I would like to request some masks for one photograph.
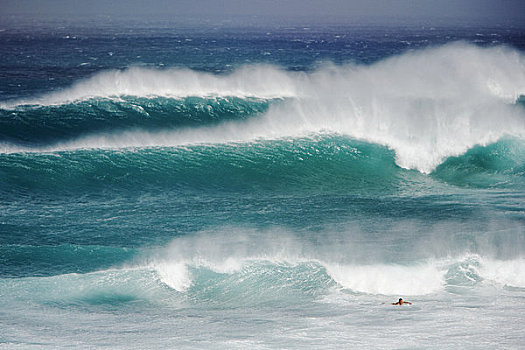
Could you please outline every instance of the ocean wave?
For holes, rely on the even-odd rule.
[[[339,134],[388,147],[395,151],[397,164],[401,167],[430,173],[448,157],[460,155],[477,145],[485,146],[507,136],[523,138],[525,134],[525,113],[520,99],[525,93],[525,65],[523,55],[518,51],[505,47],[482,48],[462,43],[456,43],[443,46],[405,53],[368,66],[348,65],[337,66],[327,65],[313,72],[287,72],[275,67],[256,65],[244,67],[230,74],[218,75],[177,69],[155,70],[135,67],[122,71],[103,72],[68,89],[30,101],[2,103],[3,110],[24,109],[23,104],[55,105],[98,98],[118,98],[124,96],[134,96],[144,98],[185,98],[191,96],[202,98],[234,98],[279,99],[285,102],[269,105],[266,111],[256,117],[241,121],[226,121],[216,126],[199,126],[175,130],[150,131],[136,130],[100,132],[82,136],[73,141],[53,143],[44,148],[47,152],[85,148],[106,148],[172,146],[203,143],[248,142],[255,140],[302,136],[327,132]],[[3,141],[4,152],[39,150],[43,147],[22,147],[10,141]],[[137,108],[146,110],[145,106],[139,104]],[[148,129],[143,123],[140,129]]]
[[[154,272],[142,269],[126,268],[117,268],[79,274],[78,273],[64,274],[46,277],[29,277],[13,279],[0,279],[2,290],[0,294],[4,300],[8,300],[12,303],[29,301],[45,305],[62,307],[78,306],[76,307],[94,306],[114,308],[122,304],[130,304],[137,303],[143,305],[164,304],[168,301],[176,305],[176,300],[158,280]]]
[[[97,98],[60,105],[23,107],[12,110],[0,110],[0,140],[14,144],[26,145],[28,150],[76,139],[86,135],[98,133],[114,133],[124,130],[159,131],[165,129],[169,130],[184,127],[212,125],[229,120],[244,120],[262,113],[266,111],[271,101],[258,99],[242,99],[235,97],[212,98],[190,97],[179,99],[162,97],[148,98],[143,98],[131,96],[122,96],[117,98]]]
[[[189,190],[203,189],[218,190],[226,193],[236,191],[276,191],[280,193],[303,192],[308,194],[349,192],[370,194],[377,190],[384,195],[430,187],[437,191],[445,191],[444,185],[484,188],[521,188],[525,179],[525,144],[520,139],[505,139],[485,147],[477,147],[458,157],[449,158],[429,176],[413,171],[402,169],[396,165],[394,152],[385,147],[351,139],[338,135],[320,135],[313,137],[244,143],[190,145],[183,147],[171,147],[106,150],[84,150],[41,153],[16,153],[0,155],[0,193],[19,194],[27,191],[69,195],[97,191],[140,191],[152,189]]]
[[[191,190],[199,189],[216,190],[223,192],[266,191],[303,192],[311,194],[358,190],[375,191],[395,191],[407,181],[414,183],[432,181],[422,177],[419,173],[403,170],[395,165],[393,152],[384,147],[335,135],[326,135],[308,138],[242,143],[217,144],[171,148],[172,147],[117,150],[91,150],[43,153],[17,153],[0,155],[0,168],[3,175],[0,181],[0,192],[15,194],[29,190],[33,193],[42,192],[61,194],[122,190],[139,191],[150,189]]]
[[[217,289],[210,298],[221,298],[217,295],[231,294],[227,299],[232,301],[238,298],[249,299],[258,291],[259,297],[251,300],[264,299],[270,293],[272,298],[277,298],[283,293],[295,293],[303,297],[320,297],[335,289],[345,292],[374,295],[397,295],[414,296],[441,293],[445,291],[456,293],[474,292],[478,288],[490,287],[499,289],[508,287],[525,288],[525,276],[521,271],[525,265],[525,259],[497,260],[469,254],[461,257],[416,262],[409,264],[336,264],[315,259],[293,257],[289,260],[282,257],[255,257],[240,259],[229,257],[226,262],[215,262],[205,257],[199,257],[192,261],[180,262],[158,262],[151,265],[158,274],[161,281],[178,292],[204,296],[201,292],[209,293],[211,289]]]
[[[525,259],[495,260],[474,255],[404,264],[347,265],[330,263],[305,257],[263,256],[254,256],[248,257],[230,257],[222,261],[214,261],[211,257],[197,256],[192,260],[155,260],[146,265],[115,268],[80,274],[67,274],[44,277],[33,277],[0,279],[1,297],[10,302],[31,302],[46,305],[64,307],[91,307],[114,308],[120,305],[159,305],[170,308],[185,307],[189,305],[231,307],[263,305],[292,305],[317,300],[321,301],[335,293],[342,295],[388,297],[408,296],[413,297],[451,293],[465,294],[486,293],[488,289],[497,293],[503,289],[525,289]]]
[[[418,238],[409,227],[410,241],[420,241],[425,247],[419,247],[415,244],[406,249],[405,256],[400,255],[398,250],[406,245],[407,239],[398,233],[367,238],[351,227],[348,232],[294,233],[282,228],[259,230],[237,227],[223,227],[177,237],[165,246],[143,248],[131,255],[124,249],[108,247],[78,247],[80,254],[71,254],[71,246],[45,247],[6,247],[10,256],[18,256],[20,252],[37,256],[36,264],[45,264],[41,257],[50,254],[59,258],[51,261],[58,264],[76,257],[105,257],[106,262],[98,265],[98,269],[89,271],[96,263],[81,273],[60,273],[44,276],[36,274],[0,278],[0,297],[11,304],[29,302],[62,307],[92,307],[113,308],[121,304],[146,306],[151,305],[167,307],[203,306],[233,307],[263,305],[292,305],[329,299],[335,294],[344,297],[383,297],[443,295],[447,293],[459,294],[494,293],[525,289],[525,261],[521,251],[509,256],[510,246],[502,246],[504,257],[499,256],[489,247],[485,250],[478,244],[478,252],[468,248],[477,246],[466,241],[464,235],[451,235],[448,228],[432,234],[432,244],[424,237]],[[114,261],[112,266],[104,266],[115,252],[120,254],[120,261]],[[498,231],[498,239],[503,241],[502,233]],[[449,253],[438,254],[442,250]]]
[[[302,74],[293,74],[272,66],[259,64],[242,67],[230,74],[220,75],[178,68],[160,69],[133,67],[122,70],[112,70],[99,73],[90,78],[75,83],[69,88],[32,99],[4,102],[0,104],[0,108],[10,110],[25,106],[43,106],[62,105],[99,98],[116,98],[127,96],[150,98],[162,97],[176,99],[191,97],[209,98],[222,97],[269,99],[291,97],[295,96],[296,82],[293,78]]]
[[[281,293],[283,288],[288,287],[310,297],[317,297],[334,288],[349,292],[379,295],[426,295],[445,291],[462,292],[461,288],[473,288],[491,286],[525,288],[525,274],[518,271],[525,266],[525,260],[519,257],[503,260],[471,253],[464,253],[453,256],[428,258],[404,262],[386,262],[380,258],[375,262],[358,261],[351,253],[354,249],[339,239],[337,248],[326,242],[311,246],[306,239],[284,232],[271,232],[254,234],[231,230],[222,232],[214,232],[214,236],[204,233],[196,236],[177,238],[167,247],[151,256],[148,266],[154,269],[163,283],[182,293],[197,292],[201,289],[210,290],[208,277],[218,284],[229,289],[217,294],[232,293],[254,293],[245,285],[239,287],[238,283],[246,283],[253,288],[264,286],[273,291],[278,290],[274,297]]]

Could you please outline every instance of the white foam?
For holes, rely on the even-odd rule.
[[[296,83],[294,79],[295,74],[291,74],[273,66],[265,65],[243,66],[234,72],[226,75],[217,75],[178,68],[164,69],[157,69],[134,67],[123,70],[110,70],[99,73],[90,78],[77,82],[69,88],[33,99],[0,104],[0,108],[8,109],[23,105],[39,105],[44,106],[65,104],[95,98],[118,98],[123,96],[184,98],[189,96],[202,97],[232,96],[243,98],[251,97],[260,98],[275,98],[295,96]]]
[[[197,143],[217,143],[295,137],[321,133],[335,133],[387,146],[395,150],[397,165],[429,173],[447,157],[461,154],[476,145],[486,145],[506,136],[525,137],[525,113],[522,108],[513,104],[519,96],[525,94],[525,59],[520,52],[504,47],[482,48],[460,43],[439,47],[406,53],[369,66],[345,65],[341,66],[327,65],[312,73],[288,72],[266,65],[247,66],[229,75],[215,75],[179,69],[158,70],[139,68],[101,73],[62,92],[48,95],[37,101],[24,102],[52,104],[94,97],[116,97],[124,95],[181,97],[188,96],[228,96],[270,98],[287,98],[284,102],[272,105],[266,114],[248,121],[224,123],[215,127],[195,128],[170,132],[127,132],[94,135],[36,151],[62,150],[84,148],[110,148],[156,146],[175,146]],[[31,150],[9,145],[4,145],[5,152]]]
[[[170,287],[180,292],[185,292],[191,285],[191,276],[185,263],[181,262],[176,262],[164,261],[155,263],[151,266],[159,275],[161,281]]]
[[[520,259],[506,260],[489,260],[487,259],[481,260],[481,265],[479,269],[479,273],[486,281],[490,281],[499,284],[514,287],[525,288],[525,258],[518,258]]]
[[[424,264],[413,266],[391,265],[327,265],[327,271],[332,278],[342,286],[355,292],[372,294],[393,295],[422,295],[429,294],[441,291],[444,285],[444,271],[432,264]]]

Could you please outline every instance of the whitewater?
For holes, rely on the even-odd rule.
[[[147,24],[126,35],[121,24],[108,25],[104,31],[88,26],[26,26],[12,23],[0,35],[2,85],[0,93],[0,348],[57,348],[334,349],[339,348],[518,349],[522,346],[525,300],[525,61],[522,30],[513,27],[425,28],[304,27],[179,29],[172,32]],[[401,296],[413,305],[392,306]]]

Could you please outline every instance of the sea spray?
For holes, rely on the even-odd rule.
[[[268,288],[282,288],[291,282],[302,290],[318,290],[314,293],[326,294],[329,289],[338,287],[356,293],[379,295],[422,295],[439,293],[446,289],[452,292],[463,293],[462,287],[480,287],[492,285],[502,288],[506,286],[523,287],[523,275],[516,272],[525,265],[522,258],[501,260],[490,257],[490,251],[482,255],[471,253],[458,253],[454,256],[446,256],[416,260],[403,264],[392,262],[385,256],[376,255],[375,262],[367,262],[354,253],[355,249],[353,239],[338,237],[337,246],[330,239],[315,243],[288,232],[278,231],[258,232],[236,228],[225,229],[217,232],[203,232],[197,235],[175,239],[165,248],[151,253],[149,266],[157,272],[163,283],[180,292],[187,292],[191,289],[196,293],[205,286],[198,285],[201,274],[207,274],[209,270],[217,274],[215,282],[228,289],[237,288],[226,284],[237,284],[248,278],[256,278],[252,288],[268,284]]]

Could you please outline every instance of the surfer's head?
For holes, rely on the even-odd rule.
[[[394,305],[401,305],[406,304],[410,305],[413,303],[409,302],[402,301],[404,300],[401,298],[399,298],[398,302],[394,303],[391,304]]]

